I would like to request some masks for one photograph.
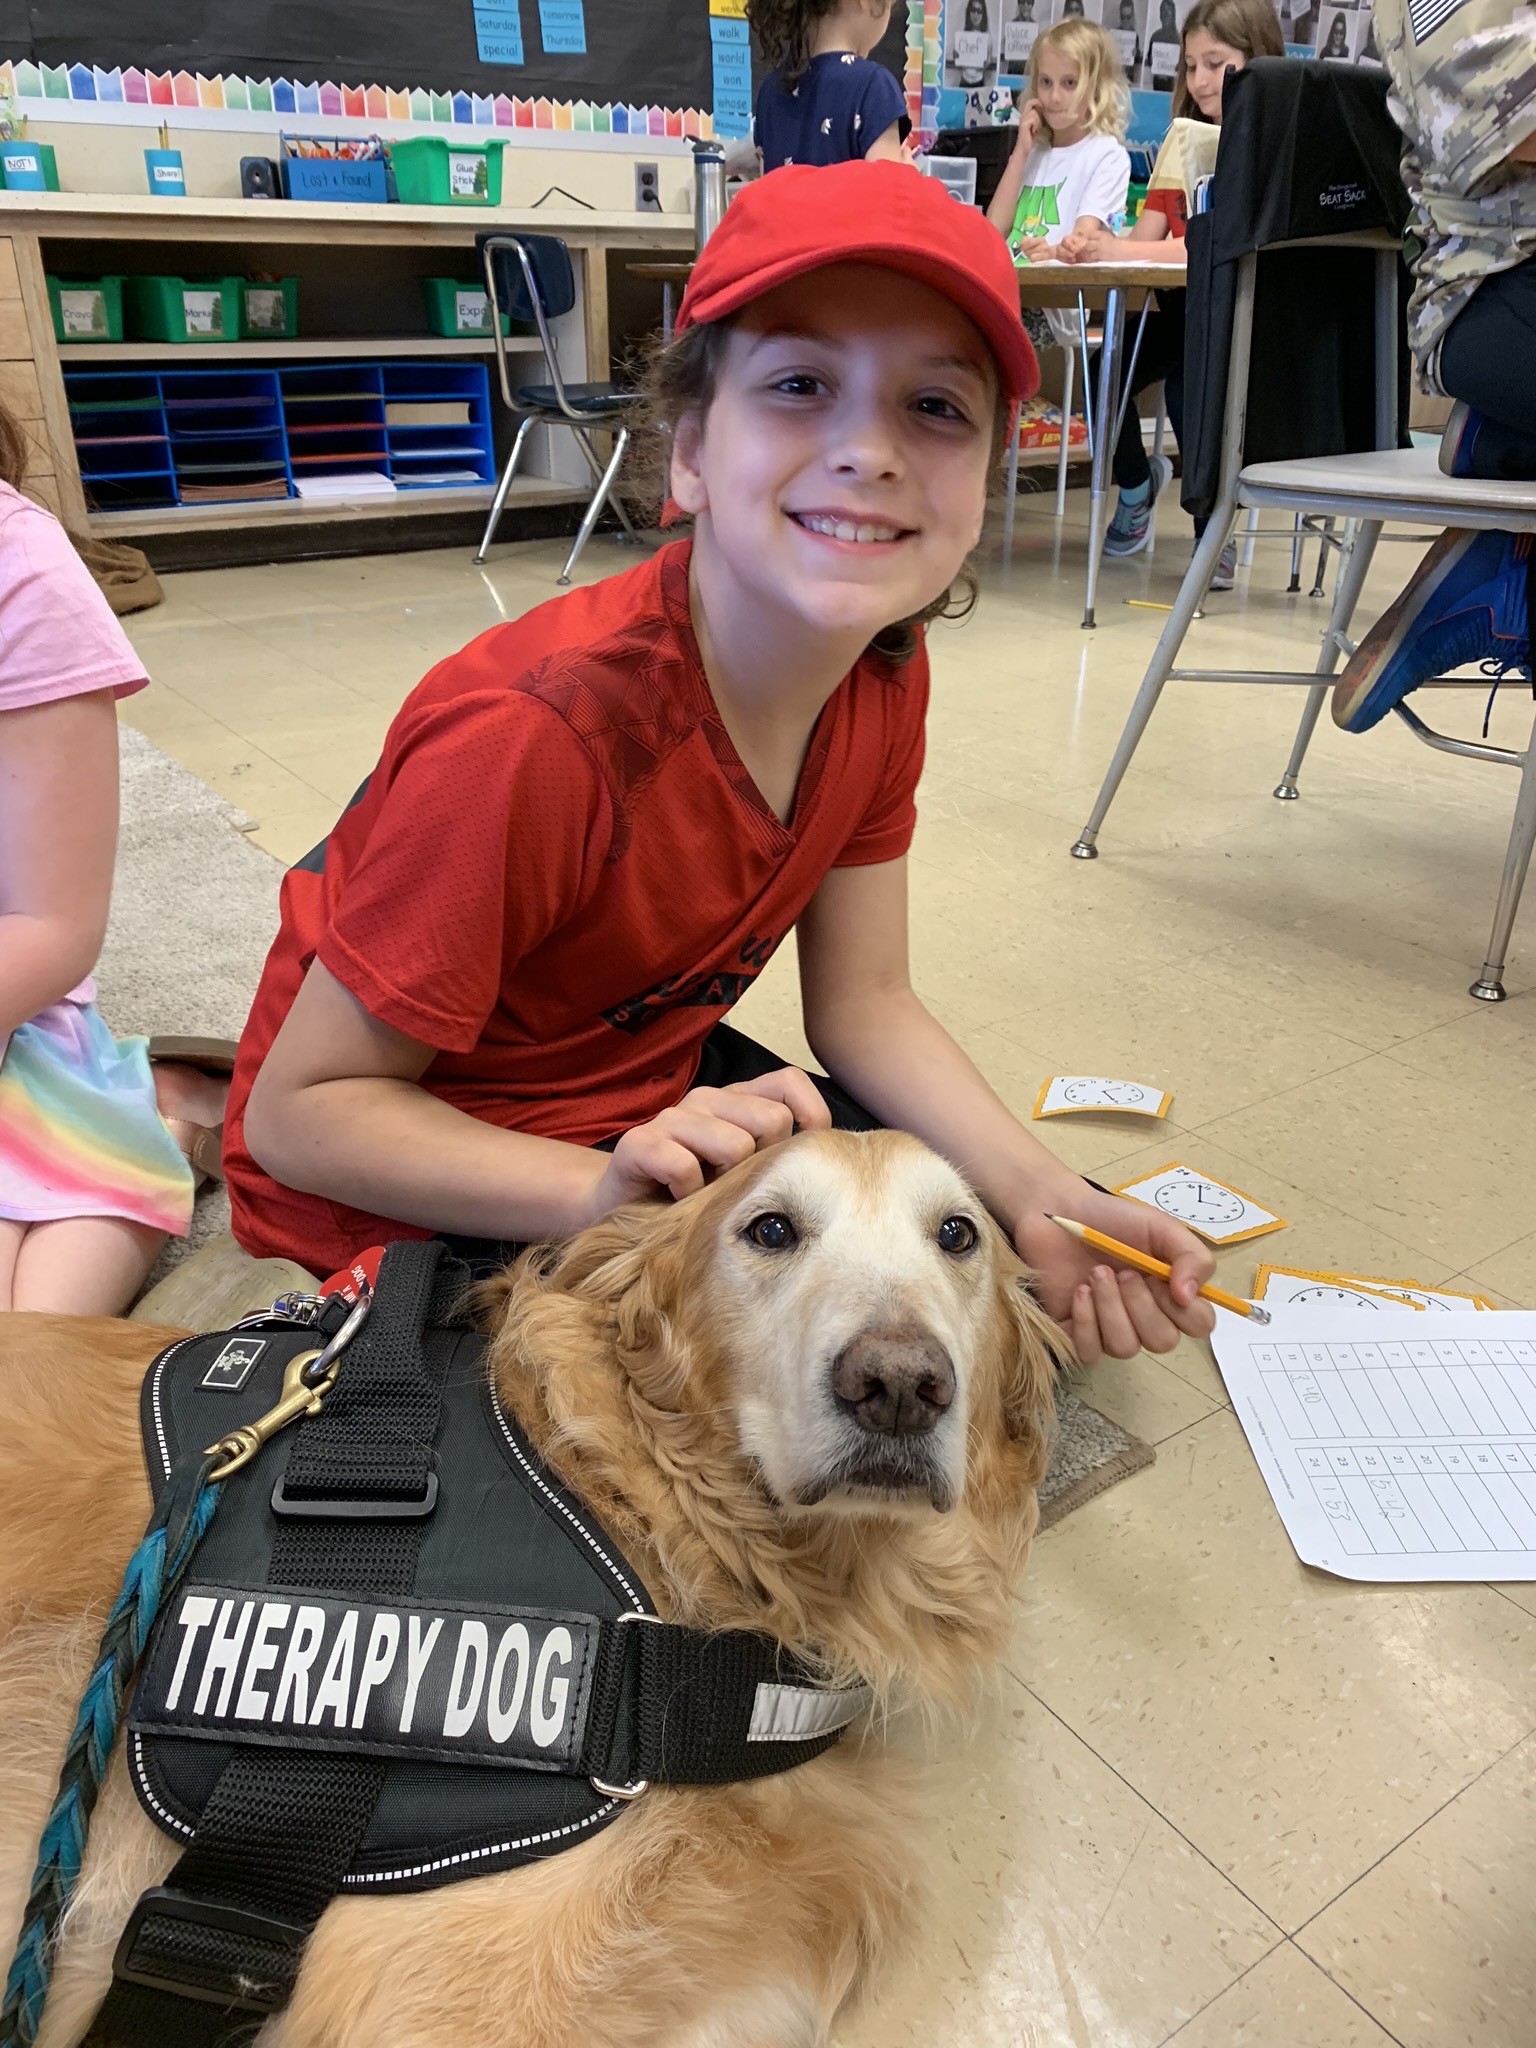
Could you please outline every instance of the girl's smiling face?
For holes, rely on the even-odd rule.
[[[696,548],[722,583],[758,617],[779,613],[794,636],[806,628],[867,642],[888,625],[922,611],[949,587],[980,535],[1000,401],[995,363],[979,331],[947,297],[883,266],[839,264],[792,281],[749,305],[734,323],[707,412],[686,414],[673,433],[672,494],[698,521]]]
[[[1242,70],[1247,62],[1242,52],[1216,39],[1203,29],[1196,29],[1185,36],[1183,48],[1184,73],[1190,96],[1206,119],[1219,125],[1221,119],[1222,97],[1226,73],[1229,69]]]

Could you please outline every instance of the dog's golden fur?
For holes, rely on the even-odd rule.
[[[731,1375],[708,1282],[711,1242],[764,1165],[760,1157],[685,1204],[622,1210],[554,1254],[530,1255],[489,1291],[494,1370],[503,1401],[563,1480],[588,1500],[671,1619],[768,1630],[839,1677],[868,1680],[883,1703],[937,1714],[963,1706],[1001,1651],[1036,1518],[1034,1489],[1044,1470],[1060,1335],[1026,1294],[1012,1249],[984,1222],[987,1297],[970,1378],[964,1494],[949,1514],[786,1512],[738,1447]],[[913,1787],[881,1739],[878,1723],[791,1773],[744,1785],[650,1791],[599,1836],[546,1862],[415,1896],[337,1900],[315,1930],[292,2004],[261,2036],[276,2048],[501,2048],[814,2048],[839,2008],[914,1923]],[[16,1315],[0,1319],[0,1450],[8,1563],[0,1663],[0,1810],[7,1816],[0,1872],[0,1928],[17,1926],[38,1828],[104,1612],[149,1508],[136,1420],[139,1384],[152,1357],[178,1333],[117,1322]],[[140,1812],[118,1754],[99,1806],[84,1881],[67,1925],[40,2048],[75,2042],[104,1990],[115,1940],[138,1892],[164,1878],[178,1851]],[[883,1135],[808,1139],[865,1188],[915,1141]]]

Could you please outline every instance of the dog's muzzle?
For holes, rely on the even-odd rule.
[[[953,1490],[945,1456],[935,1437],[955,1401],[957,1386],[953,1363],[946,1349],[929,1331],[911,1327],[865,1329],[848,1342],[833,1361],[829,1383],[833,1404],[847,1426],[846,1448],[828,1472],[801,1493],[801,1504],[814,1505],[839,1488],[898,1495],[925,1494],[940,1512],[952,1505]]]

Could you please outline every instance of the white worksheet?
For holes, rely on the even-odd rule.
[[[1219,1309],[1212,1346],[1239,1419],[1298,1555],[1307,1563],[1349,1579],[1392,1581],[1536,1580],[1536,1311],[1390,1309],[1363,1319],[1358,1309],[1277,1305],[1266,1329]]]

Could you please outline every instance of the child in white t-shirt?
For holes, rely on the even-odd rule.
[[[1056,246],[1067,234],[1102,225],[1113,230],[1124,222],[1131,163],[1123,141],[1129,114],[1129,93],[1119,56],[1109,33],[1095,22],[1069,17],[1039,32],[1031,52],[1027,99],[1021,109],[1017,141],[987,215],[1005,237],[1016,261],[1056,260]]]

